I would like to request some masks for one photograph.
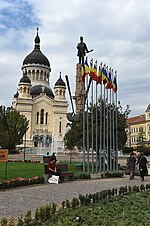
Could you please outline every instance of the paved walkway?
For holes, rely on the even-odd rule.
[[[86,194],[93,193],[110,188],[110,189],[128,185],[131,185],[150,184],[150,176],[146,177],[144,182],[140,181],[139,177],[137,177],[133,180],[129,180],[128,175],[123,178],[100,179],[83,180],[79,181],[66,182],[59,184],[47,184],[20,188],[2,191],[0,191],[0,218],[5,217],[9,218],[11,216],[17,219],[21,214],[25,214],[29,208],[34,214],[35,209],[41,205],[45,205],[51,202],[53,202],[57,204],[61,204],[64,200],[79,196],[79,194]]]

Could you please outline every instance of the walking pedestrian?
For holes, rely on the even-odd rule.
[[[144,176],[147,175],[148,170],[147,169],[147,165],[148,161],[146,157],[143,152],[140,152],[140,155],[138,159],[137,164],[139,164],[140,177],[143,182],[144,180]]]
[[[130,177],[129,176],[130,179],[134,179],[135,171],[136,158],[134,152],[131,152],[130,155],[127,160],[127,170],[129,171]]]

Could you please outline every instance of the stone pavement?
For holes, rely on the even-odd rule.
[[[57,204],[61,204],[64,200],[79,196],[79,194],[86,194],[93,193],[110,188],[111,189],[129,185],[134,186],[132,185],[150,184],[150,176],[145,177],[145,181],[142,183],[137,175],[134,180],[129,180],[129,176],[126,176],[122,178],[101,179],[81,180],[77,180],[69,182],[66,182],[58,184],[48,184],[33,186],[0,191],[0,219],[4,217],[8,218],[12,217],[16,219],[23,213],[23,217],[29,208],[33,214],[36,208],[49,203],[53,202]]]

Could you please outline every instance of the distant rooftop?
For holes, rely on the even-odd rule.
[[[142,115],[141,115],[133,117],[127,119],[127,124],[135,124],[144,123],[146,121],[145,114],[144,114]]]

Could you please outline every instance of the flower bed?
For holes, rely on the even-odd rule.
[[[5,181],[0,182],[0,190],[5,189],[13,188],[22,186],[26,186],[35,184],[39,184],[44,183],[44,179],[45,178],[36,176],[32,178],[23,178],[19,177],[15,179],[7,180],[3,180]]]
[[[38,160],[32,160],[28,159],[28,160],[23,161],[25,160],[8,160],[8,162],[25,162],[36,163],[40,163],[42,161]]]

